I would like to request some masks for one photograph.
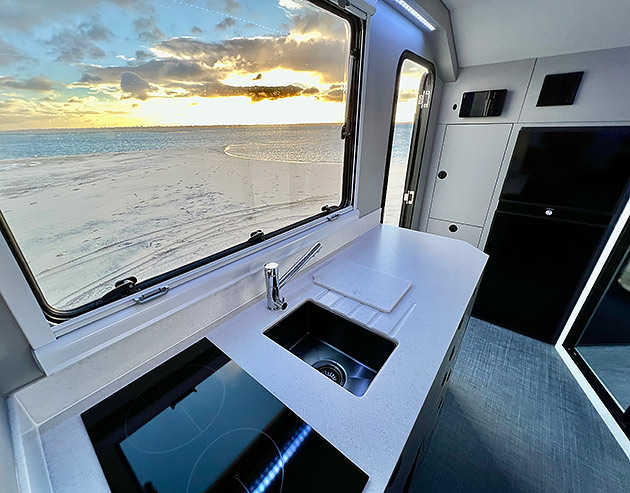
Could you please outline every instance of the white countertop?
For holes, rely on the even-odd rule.
[[[282,293],[289,305],[286,312],[267,311],[265,299],[255,303],[210,331],[206,337],[369,475],[366,493],[383,492],[481,275],[488,256],[464,242],[386,226],[377,226],[285,286]],[[362,397],[354,396],[266,337],[262,332],[308,299],[311,299],[397,341],[398,345]],[[78,405],[63,412],[63,418],[41,424],[29,434],[21,423],[22,441],[40,438],[52,489],[61,492],[108,491],[107,485],[80,417],[84,407]],[[410,281],[412,286],[389,314],[316,285],[312,274],[333,262],[350,261]],[[114,382],[100,398],[113,393],[123,386]],[[15,404],[17,414],[23,413],[19,390]],[[26,392],[23,399],[30,400],[30,413],[36,401]],[[32,453],[24,452],[25,460],[37,460]],[[370,287],[378,292],[379,285]]]

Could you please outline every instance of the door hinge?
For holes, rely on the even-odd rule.
[[[341,127],[341,139],[344,140],[347,138],[351,137],[352,133],[352,130],[350,126],[349,127],[347,123]]]
[[[418,99],[418,105],[419,105],[421,109],[428,109],[430,104],[431,95],[431,91],[429,90],[424,90],[423,92],[419,94]]]
[[[406,192],[405,192],[403,196],[403,202],[407,205],[412,205],[414,202],[415,191],[410,190]]]

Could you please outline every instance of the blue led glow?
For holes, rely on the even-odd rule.
[[[292,436],[290,440],[281,451],[281,457],[266,468],[254,485],[250,493],[264,493],[272,482],[281,471],[283,467],[294,454],[312,430],[312,428],[307,424],[305,424]]]

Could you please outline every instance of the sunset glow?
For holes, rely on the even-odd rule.
[[[344,119],[347,75],[349,27],[345,21],[301,0],[196,0],[155,2],[148,0],[92,0],[81,2],[67,0],[19,2],[0,0],[3,15],[0,19],[0,130],[101,127],[309,123],[340,122]]]

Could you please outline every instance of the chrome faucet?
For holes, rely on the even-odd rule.
[[[267,308],[271,310],[287,309],[287,304],[284,299],[280,294],[280,289],[304,267],[306,263],[318,253],[321,249],[322,245],[318,242],[292,266],[287,271],[282,277],[278,275],[278,262],[268,262],[264,266],[267,300]]]

